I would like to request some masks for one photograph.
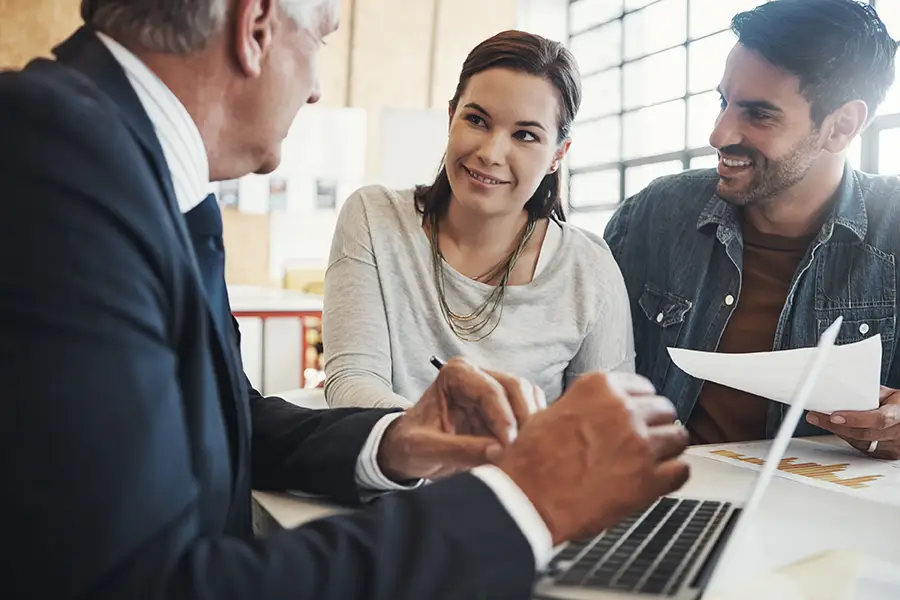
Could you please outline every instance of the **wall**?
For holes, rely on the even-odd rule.
[[[383,124],[394,122],[404,110],[413,111],[410,120],[421,119],[433,138],[435,129],[432,117],[414,112],[429,109],[444,111],[455,89],[460,69],[467,54],[477,43],[499,31],[517,27],[524,2],[557,2],[566,0],[342,0],[341,28],[328,38],[321,60],[323,93],[320,105],[328,107],[351,107],[366,110],[365,178],[369,181],[382,182],[384,148],[398,144],[385,144]],[[241,215],[233,215],[226,223],[226,242],[231,253],[236,248],[259,257],[265,255],[261,248],[247,248],[272,242],[268,256],[277,257],[280,253],[271,249],[280,245],[275,238],[238,239],[237,232]],[[311,257],[323,267],[321,247],[304,249],[295,238],[293,246],[305,263]],[[231,283],[259,283],[260,279],[245,269],[230,269]],[[434,154],[433,139],[418,141],[415,150],[427,148],[429,154]],[[289,218],[272,214],[272,231],[283,229],[279,222]],[[309,237],[308,245],[321,244],[322,235]],[[270,274],[270,285],[281,285],[283,279]],[[437,169],[440,154],[426,161]],[[330,227],[331,219],[323,219],[321,225]],[[546,18],[546,14],[540,14],[535,21]],[[428,135],[423,127],[422,136]]]
[[[480,41],[499,31],[515,27],[517,23],[519,0],[358,0],[354,0],[352,21],[352,48],[349,67],[352,73],[347,105],[366,109],[368,114],[368,129],[367,176],[378,175],[378,154],[382,112],[386,109],[415,109],[434,108],[443,110],[453,93],[462,64],[469,51]]]
[[[0,0],[0,68],[20,67],[35,56],[49,56],[51,48],[77,28],[82,22],[79,14],[80,0]]]
[[[529,15],[538,15],[524,28],[537,31],[534,27],[546,22],[547,13],[538,13],[532,5],[566,0],[341,0],[341,28],[329,37],[320,57],[323,107],[358,107],[366,112],[367,131],[365,171],[367,179],[377,182],[380,170],[383,120],[396,117],[398,110],[444,110],[453,93],[464,57],[479,42],[497,32],[528,22]],[[0,0],[0,67],[19,67],[35,55],[48,55],[51,48],[80,25],[79,0]],[[277,218],[231,212],[225,216],[226,245],[229,249],[229,276],[232,283],[280,285],[282,281],[267,274],[263,265],[271,254],[268,235],[258,235],[265,230],[265,223]]]

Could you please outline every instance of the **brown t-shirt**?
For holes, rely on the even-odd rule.
[[[816,234],[800,238],[792,238],[762,233],[745,221],[743,228],[744,247],[741,295],[721,338],[716,352],[729,353],[741,353],[771,351],[779,317],[786,301],[792,279]],[[704,382],[698,401],[687,425],[692,444],[719,443],[764,439],[769,401],[761,397],[710,382]]]

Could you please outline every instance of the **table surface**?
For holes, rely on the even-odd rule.
[[[751,516],[750,538],[741,543],[740,561],[749,577],[758,577],[829,552],[840,552],[889,562],[900,573],[900,500],[894,505],[873,502],[776,476],[767,490],[757,512]],[[744,503],[758,473],[753,470],[689,454],[685,456],[691,467],[690,481],[674,496],[687,496]],[[258,506],[282,527],[292,528],[311,520],[349,510],[322,501],[304,498],[292,494],[255,491],[253,496]],[[845,443],[838,438],[828,436],[813,438],[817,441],[839,445]],[[895,598],[900,598],[900,587],[896,589]]]
[[[278,288],[269,288],[249,286],[229,286],[228,290],[232,311],[237,312],[319,312],[323,309],[323,296]]]

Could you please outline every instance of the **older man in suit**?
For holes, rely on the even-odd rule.
[[[0,467],[5,475],[0,507],[11,555],[0,566],[4,592],[15,598],[93,599],[120,598],[524,598],[555,544],[601,530],[684,483],[688,468],[678,458],[687,440],[669,404],[639,377],[586,375],[545,412],[533,386],[505,374],[485,372],[460,361],[450,361],[417,406],[405,412],[362,410],[308,411],[254,392],[243,373],[222,271],[221,222],[208,182],[274,169],[281,142],[301,105],[318,100],[314,55],[323,38],[336,27],[336,0],[84,0],[82,9],[87,25],[56,49],[57,60],[36,60],[23,70],[0,75],[0,184],[0,372],[6,407],[0,420]],[[361,510],[255,540],[250,532],[250,491],[252,487],[303,489],[358,506],[372,491],[415,489],[382,497]]]

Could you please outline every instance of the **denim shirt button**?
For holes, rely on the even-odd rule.
[[[864,323],[859,326],[859,330],[860,334],[864,335],[868,333],[870,329],[869,325],[865,323]]]
[[[659,323],[661,323],[662,322],[664,318],[664,314],[663,313],[659,313],[656,318],[656,322]]]
[[[725,304],[728,306],[732,306],[734,303],[734,299],[733,295],[730,294],[725,297]]]

